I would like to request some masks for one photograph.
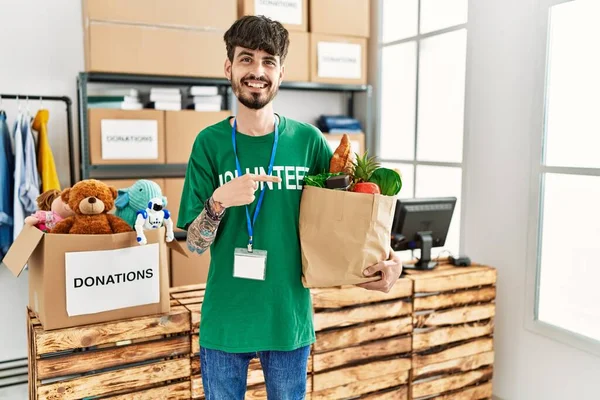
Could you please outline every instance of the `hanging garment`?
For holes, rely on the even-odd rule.
[[[24,184],[21,185],[19,194],[21,202],[23,205],[26,216],[34,213],[37,209],[37,198],[40,194],[40,190],[41,184],[37,164],[36,147],[31,125],[31,121],[29,113],[23,121],[22,127],[23,131],[23,147],[25,163],[24,176]]]
[[[20,200],[19,191],[20,193],[20,187],[25,180],[24,178],[25,162],[23,146],[22,123],[24,118],[23,114],[19,113],[16,118],[14,125],[13,136],[14,153],[15,161],[14,177],[13,200],[13,238],[16,238],[19,234],[23,227],[25,215],[24,207]]]
[[[5,112],[0,109],[0,260],[4,257],[13,240],[13,201],[14,179],[14,157],[9,129],[6,121],[7,117]]]
[[[52,189],[61,190],[59,180],[51,147],[50,147],[47,128],[49,117],[49,112],[45,109],[40,109],[37,113],[32,125],[32,128],[39,133],[38,140],[38,146],[37,157],[39,174],[41,175],[42,185],[42,192]]]

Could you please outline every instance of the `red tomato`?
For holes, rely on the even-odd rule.
[[[360,182],[362,183],[357,183],[354,187],[353,191],[358,193],[379,194],[381,193],[378,185],[374,183],[370,182]]]

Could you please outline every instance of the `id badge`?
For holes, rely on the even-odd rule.
[[[241,248],[236,248],[234,258],[234,267],[233,276],[239,278],[265,281],[266,271],[267,252],[263,250],[254,250],[250,253],[247,249]]]

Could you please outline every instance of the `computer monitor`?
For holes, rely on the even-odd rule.
[[[392,248],[396,251],[421,249],[421,256],[414,266],[410,265],[405,267],[425,270],[433,268],[438,264],[431,260],[431,248],[444,246],[457,199],[456,197],[444,197],[442,198],[418,198],[398,200],[395,212],[394,222],[392,226]]]

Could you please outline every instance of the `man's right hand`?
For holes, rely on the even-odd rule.
[[[251,204],[255,199],[255,194],[259,187],[259,182],[267,182],[280,183],[282,178],[275,176],[250,174],[246,174],[239,177],[235,178],[215,190],[213,194],[213,201],[225,208],[236,206],[241,206]]]

